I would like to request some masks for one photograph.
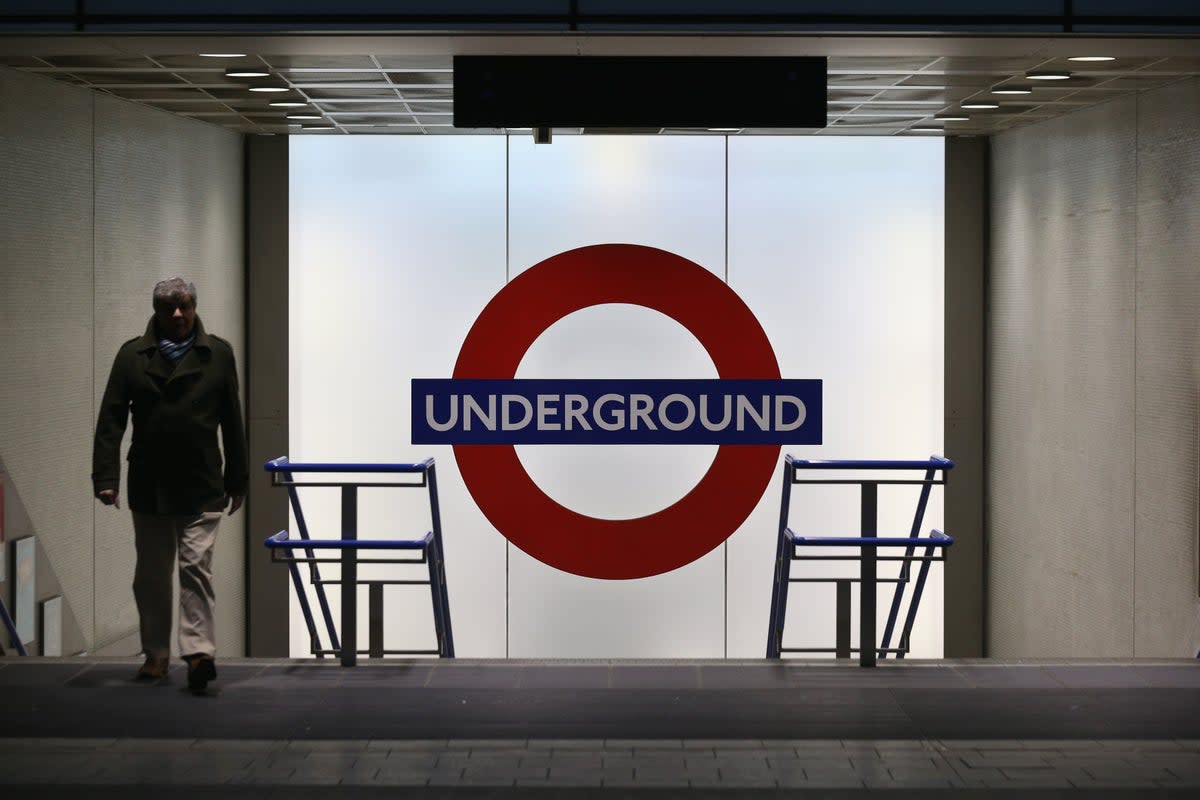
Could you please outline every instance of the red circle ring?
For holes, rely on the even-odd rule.
[[[463,342],[453,373],[454,379],[512,379],[527,349],[551,324],[577,310],[609,303],[635,304],[659,311],[685,326],[709,352],[721,379],[779,379],[780,373],[775,354],[759,322],[738,295],[711,272],[676,254],[647,246],[627,244],[598,244],[563,252],[536,264],[508,283],[484,308]],[[531,556],[551,566],[580,576],[609,579],[633,579],[664,573],[686,565],[718,546],[746,520],[771,481],[780,445],[721,445],[708,471],[693,489],[672,505],[648,516],[621,520],[599,519],[574,512],[548,497],[528,476],[512,445],[457,445],[453,449],[466,487],[485,516],[509,541]]]

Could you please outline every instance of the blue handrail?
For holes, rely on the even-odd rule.
[[[870,545],[890,547],[913,547],[913,541],[906,537],[806,537],[797,535],[788,528],[787,534],[792,543],[797,545],[827,547]],[[953,538],[936,529],[931,532],[930,539],[936,542],[938,546],[948,547],[954,544]],[[928,544],[929,540],[921,540],[921,543]]]
[[[955,466],[953,460],[935,455],[927,460],[829,460],[797,459],[790,455],[785,455],[785,462],[797,469],[880,470],[951,469]]]
[[[310,473],[314,472],[333,473],[424,473],[434,464],[434,459],[430,458],[418,463],[393,463],[381,464],[359,463],[293,463],[285,456],[267,461],[264,465],[264,469],[269,472]]]
[[[263,541],[266,547],[279,551],[279,558],[288,563],[312,642],[312,650],[319,658],[326,652],[340,653],[343,666],[351,666],[356,662],[357,616],[355,601],[342,604],[342,637],[339,643],[324,588],[325,583],[341,583],[344,596],[355,597],[359,550],[420,550],[420,561],[391,561],[376,559],[364,563],[428,563],[429,581],[370,581],[372,608],[378,608],[382,619],[382,586],[386,583],[428,583],[431,588],[435,633],[439,641],[437,651],[408,651],[382,650],[382,628],[372,628],[372,654],[425,653],[454,657],[453,637],[446,584],[435,462],[432,457],[417,463],[366,463],[292,462],[286,455],[264,462],[264,469],[271,474],[273,485],[286,487],[298,527],[299,540],[291,540],[287,530],[280,531]],[[410,539],[366,540],[357,538],[358,489],[375,487],[428,488],[432,530]],[[298,487],[340,488],[342,501],[341,519],[342,539],[314,539],[310,535],[298,496]],[[323,650],[296,564],[307,562],[332,645],[332,651]],[[354,474],[421,474],[421,482],[297,481],[296,473]],[[341,576],[339,581],[321,580],[316,550],[340,550]],[[291,554],[301,549],[305,556],[302,560]]]
[[[429,531],[418,539],[394,540],[361,540],[357,539],[347,540],[289,540],[288,530],[282,530],[265,540],[265,544],[268,548],[311,549],[344,549],[348,548],[370,550],[406,549],[410,550],[423,549],[433,540],[433,532]]]
[[[947,472],[955,466],[953,460],[935,454],[924,460],[847,459],[841,460],[800,459],[785,454],[774,582],[768,631],[767,658],[779,658],[782,651],[782,633],[786,612],[791,560],[799,558],[794,549],[799,546],[828,547],[858,547],[861,573],[860,632],[864,640],[860,652],[862,666],[873,666],[877,656],[884,659],[890,651],[902,658],[908,647],[908,639],[935,550],[952,546],[955,540],[937,529],[928,538],[919,537],[932,485],[945,485]],[[792,484],[853,484],[861,488],[861,535],[852,537],[806,537],[798,535],[788,527]],[[884,484],[921,485],[921,490],[909,536],[879,537],[876,528],[878,486]],[[904,555],[894,559],[902,562],[881,644],[874,646],[875,616],[876,551],[877,547],[905,547]],[[924,471],[921,478],[858,476],[840,478],[800,477],[800,471]],[[920,561],[920,570],[901,633],[899,648],[890,647],[906,585],[910,580],[911,561]],[[843,602],[848,608],[849,595],[842,596],[844,581],[830,579],[839,584],[839,621]],[[840,556],[813,556],[825,560],[838,560]],[[809,651],[804,648],[788,648],[788,651]],[[924,555],[915,554],[918,547],[924,548]],[[942,479],[935,479],[940,470]]]

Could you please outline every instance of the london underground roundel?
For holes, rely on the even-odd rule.
[[[632,579],[668,572],[696,560],[726,540],[749,515],[772,480],[781,445],[821,443],[821,380],[783,380],[771,344],[750,309],[722,280],[693,262],[664,250],[634,244],[601,244],[570,250],[541,261],[512,280],[484,307],[463,343],[451,379],[413,379],[412,426],[414,444],[452,444],[464,482],[484,515],[508,540],[532,557],[564,571],[593,578]],[[570,313],[592,306],[613,303],[640,305],[669,316],[691,332],[711,356],[719,377],[714,380],[584,380],[514,379],[525,352],[545,329]],[[607,520],[578,513],[554,501],[533,482],[516,454],[516,444],[718,444],[716,456],[700,482],[674,504],[636,519]]]

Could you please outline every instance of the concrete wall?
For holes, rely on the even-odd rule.
[[[234,133],[12,70],[0,69],[0,374],[0,467],[5,473],[5,515],[10,581],[0,589],[11,604],[11,541],[31,534],[38,539],[37,599],[63,594],[64,653],[106,651],[137,652],[137,618],[132,596],[133,536],[129,512],[100,507],[91,497],[90,456],[96,411],[116,348],[125,340],[141,333],[151,313],[150,293],[155,281],[178,273],[197,283],[200,315],[207,328],[232,341],[240,360],[244,335],[242,138]],[[224,522],[216,556],[219,648],[230,656],[243,652],[243,523],[240,515]]]
[[[1191,80],[994,137],[991,177],[991,258],[989,295],[988,656],[1089,657],[1195,656],[1200,641],[1197,565],[1197,390],[1200,385],[1200,266],[1200,82]]]

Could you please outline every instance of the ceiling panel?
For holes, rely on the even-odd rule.
[[[185,85],[184,81],[169,72],[163,71],[120,71],[116,70],[100,71],[92,71],[81,69],[75,69],[71,72],[79,79],[96,86],[151,85],[161,85],[166,84]],[[205,81],[211,80],[213,76],[199,76]],[[223,80],[224,76],[218,76]]]
[[[371,55],[333,55],[327,54],[299,55],[289,54],[287,55],[265,55],[261,57],[264,62],[278,69],[345,69],[370,71],[380,69],[378,64]]]
[[[251,66],[260,67],[265,66],[264,60],[255,55],[247,55],[241,58],[230,58],[216,59],[203,57],[194,53],[153,53],[149,57],[153,62],[167,69],[200,70],[215,70],[219,72],[229,67],[238,67]]]
[[[313,99],[322,99],[333,100],[341,98],[393,98],[397,97],[395,89],[383,87],[375,88],[347,87],[341,88],[313,87],[304,89],[304,94]]]
[[[369,72],[347,71],[320,71],[293,69],[281,73],[284,78],[295,86],[300,87],[307,85],[343,85],[351,87],[370,84],[387,85],[389,82],[385,73],[379,71]]]
[[[111,94],[127,99],[140,102],[170,101],[175,99],[182,100],[193,100],[198,98],[211,97],[204,89],[181,86],[168,86],[160,88],[143,88],[139,87],[115,88],[107,91]]]
[[[404,113],[410,106],[398,98],[394,98],[389,102],[382,101],[346,102],[331,100],[314,101],[317,106],[323,110],[332,113],[354,113],[373,112]]]
[[[363,133],[495,135],[503,130],[453,128],[453,57],[455,53],[532,55],[578,52],[594,55],[825,55],[828,59],[828,129],[744,129],[735,135],[898,135],[932,124],[934,115],[961,111],[962,101],[985,99],[1000,103],[995,110],[969,110],[968,121],[935,125],[944,132],[985,135],[1042,120],[1200,74],[1200,37],[928,36],[688,35],[472,35],[420,34],[381,36],[330,33],[309,35],[88,36],[0,36],[0,66],[23,70],[249,133],[311,133],[286,119],[287,110],[268,105],[273,100],[293,100],[323,113],[334,133]],[[248,92],[257,79],[225,77],[226,68],[258,65],[275,73],[267,80],[289,90],[278,95]],[[1073,74],[1066,82],[1037,82],[1026,79],[1028,70],[1065,69]],[[1003,84],[1032,85],[1031,95],[995,96],[991,88]],[[1069,55],[1115,54],[1115,62],[1070,62]],[[247,54],[231,59],[205,58],[197,53],[223,50]],[[555,130],[557,135],[579,135],[579,129]],[[683,133],[710,134],[697,128]]]
[[[33,56],[29,56],[13,54],[6,55],[0,52],[0,66],[4,66],[21,69],[29,69],[42,68],[50,66],[41,59]]]
[[[137,55],[123,55],[106,54],[102,55],[45,55],[39,56],[52,67],[65,68],[118,68],[151,69],[156,66],[154,62],[145,56]]]
[[[426,86],[441,85],[448,86],[452,84],[453,78],[452,72],[414,71],[389,71],[386,76],[395,84],[405,86]]]
[[[442,102],[440,103],[428,100],[412,101],[407,103],[410,110],[419,113],[427,113],[431,112],[446,113],[452,114],[452,106],[450,102]]]

